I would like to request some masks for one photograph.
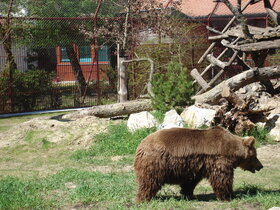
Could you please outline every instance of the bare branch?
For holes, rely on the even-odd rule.
[[[239,1],[241,0],[238,0],[239,5],[236,7],[235,7],[227,0],[221,0],[221,2],[222,2],[229,8],[236,18],[237,20],[241,25],[243,30],[244,36],[248,39],[252,39],[252,35],[250,33],[247,23],[246,24],[246,19],[242,13],[240,7],[239,9],[241,3]]]
[[[264,2],[264,6],[268,14],[274,23],[275,25],[279,25],[280,24],[278,19],[278,15],[273,9],[269,0],[263,0]]]

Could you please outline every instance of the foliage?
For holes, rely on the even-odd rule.
[[[269,131],[265,128],[257,126],[256,127],[248,131],[245,131],[243,135],[244,136],[254,136],[256,140],[256,146],[259,147],[261,145],[269,143],[272,143],[273,141],[272,137],[269,136]]]
[[[142,58],[143,57],[150,58],[154,63],[156,73],[165,73],[168,63],[175,60],[181,64],[184,68],[191,69],[196,67],[196,61],[208,45],[204,40],[208,40],[202,35],[205,33],[200,33],[202,26],[187,19],[172,14],[172,16],[165,16],[160,24],[160,33],[155,30],[154,33],[161,34],[161,36],[157,36],[153,39],[151,39],[150,30],[146,30],[148,35],[146,40],[142,40],[141,45],[137,46],[134,50],[136,57]],[[148,62],[136,62],[129,65],[130,89],[129,87],[130,96],[136,97],[143,93],[142,92],[148,78],[150,67]]]
[[[9,94],[6,93],[10,92],[11,93],[14,110],[20,111],[29,111],[34,109],[38,100],[47,96],[48,94],[52,98],[53,96],[53,107],[60,105],[55,103],[60,102],[58,98],[52,95],[52,81],[53,75],[43,70],[32,70],[24,72],[17,70],[14,73],[12,83],[6,75],[2,75],[0,81],[0,86],[1,90],[0,95],[2,98],[3,104],[1,104],[1,110],[5,108],[6,101],[9,100]]]
[[[154,75],[154,78],[152,84],[152,90],[154,94],[152,98],[152,103],[154,108],[163,112],[165,112],[178,106],[182,106],[189,105],[192,103],[191,97],[194,92],[192,82],[189,77],[185,68],[183,68],[181,64],[175,61],[171,61],[168,65],[164,74],[159,73]]]
[[[159,123],[163,123],[165,115],[165,113],[159,110],[154,110],[151,114],[157,119]]]
[[[77,160],[82,159],[88,158],[96,156],[106,156],[123,155],[134,154],[137,146],[146,136],[155,131],[155,128],[149,129],[141,129],[134,132],[128,132],[127,125],[123,123],[124,124],[110,125],[107,132],[99,134],[94,137],[95,141],[92,147],[88,150],[81,150],[74,153],[72,157]]]

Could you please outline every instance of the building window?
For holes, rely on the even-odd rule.
[[[61,54],[60,58],[60,62],[70,62],[70,60],[67,55],[66,48],[60,48],[60,56]]]
[[[77,47],[77,53],[79,58],[79,62],[84,63],[88,63],[93,61],[94,56],[90,46],[81,46]],[[108,48],[107,46],[103,46],[99,48],[98,53],[98,61],[101,62],[107,62],[109,61],[108,52]],[[70,60],[67,55],[66,48],[62,47],[60,47],[60,62],[70,62]]]
[[[79,53],[79,61],[82,62],[92,62],[92,59],[90,46],[80,46],[78,47]]]
[[[109,61],[108,54],[108,47],[106,46],[101,46],[98,50],[98,61],[101,62],[107,62]]]

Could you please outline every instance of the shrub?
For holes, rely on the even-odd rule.
[[[152,83],[152,90],[154,94],[152,98],[152,102],[153,108],[162,112],[165,112],[178,106],[184,106],[192,104],[191,96],[194,94],[194,90],[191,79],[187,73],[187,69],[182,67],[181,63],[174,61],[172,61],[167,65],[165,73],[159,73],[155,74]]]
[[[54,89],[52,87],[52,81],[53,75],[45,70],[31,70],[23,72],[23,71],[16,70],[13,75],[12,85],[7,75],[1,75],[0,83],[0,87],[2,91],[0,92],[0,96],[2,100],[0,111],[7,109],[7,102],[10,98],[12,96],[13,107],[13,111],[29,111],[34,110],[37,105],[39,100],[45,100],[49,98],[51,102],[51,106],[54,107],[59,106],[58,102],[60,101],[58,95],[54,93]]]
[[[273,139],[269,136],[269,132],[266,128],[258,127],[258,126],[248,131],[244,132],[243,136],[254,136],[256,140],[256,146],[259,147],[259,146],[265,144],[274,142],[273,141]]]
[[[52,75],[49,73],[43,70],[31,70],[24,72],[20,71],[16,71],[15,74],[14,81],[14,100],[15,98],[14,104],[18,111],[27,111],[31,110],[36,106],[36,102],[40,97],[44,97],[50,93],[51,92],[52,82]]]

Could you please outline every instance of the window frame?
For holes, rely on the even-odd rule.
[[[90,48],[91,56],[91,60],[93,61],[87,62],[80,61],[80,57],[79,46],[75,44],[73,44],[74,50],[79,61],[80,65],[82,65],[97,64],[97,60],[93,58],[95,58],[95,53],[94,46],[92,45],[83,45],[85,46],[89,46]],[[60,65],[71,65],[70,61],[61,61],[62,56],[61,49],[64,47],[58,46],[57,45],[56,50],[57,64]],[[98,64],[108,64],[110,62],[109,59],[109,55],[108,57],[108,61],[98,61]],[[108,46],[107,49],[108,51]]]

